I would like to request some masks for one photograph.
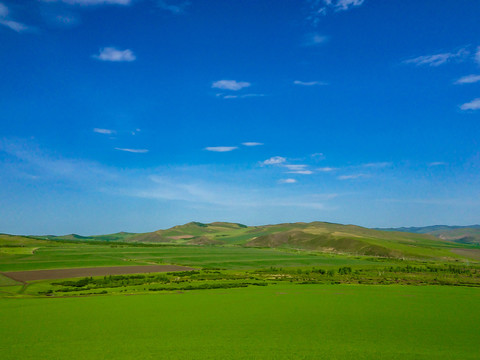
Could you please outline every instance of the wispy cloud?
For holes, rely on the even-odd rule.
[[[438,161],[436,162],[432,162],[428,164],[428,166],[433,167],[437,166],[441,166],[448,165],[444,162]]]
[[[238,147],[236,146],[218,146],[214,147],[206,147],[205,150],[215,152],[229,152],[238,149]]]
[[[239,95],[223,94],[219,93],[221,94],[216,94],[216,96],[225,99],[237,99],[244,98],[259,97],[263,97],[266,95],[264,94],[258,94],[252,93]]]
[[[229,80],[220,80],[213,82],[211,87],[214,88],[222,89],[227,90],[237,91],[247,87],[251,86],[251,83],[243,81]]]
[[[119,50],[114,47],[106,47],[101,49],[98,55],[93,55],[92,57],[99,60],[103,61],[116,62],[131,62],[136,60],[136,57],[133,52],[129,49]]]
[[[323,35],[316,33],[305,34],[304,40],[302,44],[304,46],[318,46],[328,42],[329,38],[329,36]]]
[[[476,63],[480,65],[480,46],[478,46],[477,49],[475,56],[475,61],[478,62]]]
[[[292,171],[296,171],[303,170],[308,166],[304,164],[287,164],[283,166],[287,167],[286,168]]]
[[[466,48],[462,48],[455,53],[452,52],[421,56],[405,60],[403,63],[408,64],[413,64],[417,66],[432,66],[434,67],[442,65],[455,60],[462,60],[466,58],[470,53]]]
[[[480,98],[477,98],[467,103],[462,104],[460,107],[461,110],[479,110],[480,108]]]
[[[305,175],[309,175],[313,174],[313,171],[309,170],[298,170],[296,171],[289,171],[286,173],[297,174]]]
[[[5,4],[1,3],[0,4],[0,25],[6,26],[7,27],[14,31],[18,32],[19,33],[28,31],[33,29],[33,28],[22,23],[12,20],[9,16],[9,10]]]
[[[250,147],[256,146],[260,146],[265,144],[258,142],[243,142],[242,145]]]
[[[309,81],[305,82],[305,81],[296,80],[293,82],[295,85],[308,86],[313,86],[328,85],[328,83],[327,82],[319,81]]]
[[[160,8],[164,10],[166,10],[174,14],[180,14],[184,12],[186,7],[190,5],[190,2],[186,1],[178,3],[175,3],[168,1],[159,0],[157,3]]]
[[[332,172],[336,170],[336,168],[328,167],[320,167],[322,168],[318,168],[315,170],[322,172]]]
[[[338,176],[338,179],[341,180],[350,180],[355,179],[368,177],[368,175],[364,174],[352,174],[348,175],[344,175]]]
[[[93,132],[103,134],[111,134],[115,133],[115,131],[110,129],[96,128],[95,129],[94,127]]]
[[[480,75],[471,74],[471,75],[464,76],[455,81],[454,84],[468,84],[475,83],[480,81]]]
[[[284,163],[286,160],[286,158],[279,156],[274,156],[262,162],[263,165],[276,165]]]
[[[147,149],[139,149],[121,148],[115,148],[115,150],[117,150],[132,153],[147,153],[150,151]]]
[[[361,165],[361,167],[368,168],[383,168],[388,167],[394,165],[390,162],[374,162],[372,163],[366,163]]]
[[[124,5],[124,6],[132,4],[132,0],[43,0],[41,1],[48,2],[62,2],[71,5],[89,6],[104,5]]]
[[[329,11],[336,12],[345,11],[357,7],[361,6],[364,2],[364,0],[308,0],[310,7],[310,13],[307,18],[314,26],[318,25],[322,17],[326,16]]]
[[[288,179],[283,179],[279,180],[279,183],[284,184],[292,184],[297,182],[297,180],[292,178],[286,178]]]

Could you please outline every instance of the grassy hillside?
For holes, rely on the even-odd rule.
[[[393,228],[383,229],[386,231],[397,231],[432,235],[440,239],[464,244],[471,244],[480,245],[480,225],[462,226],[457,226],[435,225],[436,226],[418,227],[411,227]]]
[[[45,239],[68,241],[92,241],[134,243],[153,243],[179,245],[238,246],[250,247],[291,249],[346,254],[364,255],[397,258],[421,258],[447,260],[463,259],[468,253],[469,249],[474,241],[466,241],[463,235],[458,233],[466,229],[455,229],[455,233],[451,238],[443,237],[439,240],[437,233],[431,234],[425,234],[420,230],[415,233],[403,231],[385,231],[352,225],[346,225],[323,222],[299,223],[288,223],[258,226],[248,226],[236,223],[216,222],[206,224],[198,222],[191,222],[186,224],[172,227],[168,229],[145,233],[129,233],[123,232],[105,235],[83,236],[73,234],[62,236],[44,236]],[[429,230],[445,231],[443,227],[433,227]],[[467,252],[450,251],[456,248],[467,249]]]

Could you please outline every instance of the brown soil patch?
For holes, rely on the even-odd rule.
[[[480,260],[480,249],[464,249],[459,248],[455,249],[452,249],[451,251],[459,255],[461,255],[472,259],[479,260]]]
[[[194,237],[193,235],[181,235],[177,236],[169,236],[168,238],[176,240],[186,239],[190,239]]]
[[[106,267],[84,268],[59,269],[6,272],[0,273],[14,280],[23,282],[26,281],[67,278],[95,276],[118,275],[163,272],[184,271],[192,271],[196,269],[188,267],[173,265],[149,265],[145,266],[122,266]]]

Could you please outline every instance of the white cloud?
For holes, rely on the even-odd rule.
[[[0,3],[0,25],[6,26],[7,27],[14,31],[18,32],[18,33],[27,31],[32,29],[32,28],[26,25],[16,21],[10,19],[8,15],[9,13],[7,6],[2,3]]]
[[[250,86],[252,85],[248,82],[239,81],[233,80],[220,80],[212,83],[212,88],[217,88],[221,89],[237,91]]]
[[[328,83],[321,81],[312,81],[304,82],[306,81],[295,80],[293,83],[296,85],[307,86],[324,85],[328,85]]]
[[[472,75],[463,76],[453,83],[455,84],[466,84],[475,83],[480,81],[480,75],[470,74]]]
[[[307,165],[301,164],[286,164],[285,167],[292,171],[296,171],[303,170],[307,167]]]
[[[361,5],[364,3],[364,0],[307,0],[310,4],[311,9],[311,13],[307,18],[307,20],[311,21],[314,26],[317,26],[319,23],[321,18],[326,15],[328,11],[338,12],[341,11],[345,11]]]
[[[111,134],[115,133],[115,131],[110,129],[94,128],[93,131],[97,133],[104,134]]]
[[[279,156],[274,156],[276,157],[272,157],[262,162],[264,163],[261,164],[268,165],[276,165],[284,163],[286,160],[286,158]]]
[[[71,5],[89,6],[102,5],[124,5],[124,6],[132,4],[132,0],[43,0],[41,1],[48,2],[58,2],[58,1]]]
[[[106,47],[101,49],[98,55],[93,55],[94,58],[102,61],[119,62],[131,62],[137,59],[133,52],[129,49],[119,50],[114,47]]]
[[[265,144],[258,142],[243,142],[242,145],[251,147],[254,146],[260,146]]]
[[[124,151],[124,152],[137,153],[147,153],[150,151],[147,149],[137,149],[121,148],[115,148],[115,150]]]
[[[335,1],[329,0],[324,0],[325,3],[329,5],[333,6],[336,11],[342,11],[349,10],[350,8],[359,6],[363,4],[365,0],[339,0]]]
[[[469,51],[463,48],[455,53],[442,53],[438,54],[421,56],[403,61],[406,64],[413,64],[417,66],[427,65],[428,66],[434,66],[434,67],[442,65],[453,60],[460,60],[464,58],[469,55]]]
[[[190,5],[190,2],[186,1],[181,3],[175,4],[170,3],[166,1],[160,0],[157,3],[158,5],[161,9],[169,11],[174,14],[180,14],[184,12],[186,7]]]
[[[344,175],[338,176],[338,179],[341,180],[347,180],[356,179],[366,177],[368,176],[364,174],[353,174],[351,175]]]
[[[329,36],[321,35],[317,33],[310,33],[305,36],[305,39],[303,43],[303,46],[317,46],[325,43],[329,40]]]
[[[287,179],[283,179],[279,180],[279,183],[284,184],[289,184],[296,183],[297,181],[296,179],[288,178]]]
[[[369,168],[382,168],[391,166],[393,164],[390,162],[377,162],[375,163],[368,163],[361,165],[362,167]]]
[[[313,171],[307,170],[298,170],[296,171],[290,171],[287,173],[298,174],[305,175],[309,175],[313,174]]]
[[[460,108],[462,110],[479,110],[480,108],[480,98],[477,98],[467,103],[461,105]]]
[[[331,172],[336,170],[335,168],[329,167],[320,167],[322,168],[318,168],[315,170],[322,172]]]
[[[478,46],[477,49],[475,56],[475,60],[480,66],[480,46]]]
[[[251,93],[249,94],[237,95],[233,95],[227,94],[229,95],[220,94],[216,94],[217,97],[220,97],[224,99],[234,99],[241,98],[258,97],[262,97],[266,95],[262,94],[257,94]]]
[[[238,149],[238,147],[234,146],[217,146],[215,147],[206,147],[205,150],[215,152],[227,152],[232,151]]]

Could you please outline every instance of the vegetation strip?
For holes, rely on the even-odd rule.
[[[105,267],[83,268],[59,269],[6,272],[0,273],[16,281],[29,281],[38,280],[57,279],[77,277],[93,276],[119,275],[158,272],[191,271],[196,270],[193,268],[174,265],[147,265],[145,266],[121,266]]]

